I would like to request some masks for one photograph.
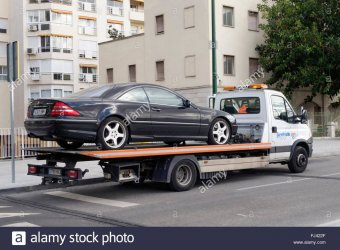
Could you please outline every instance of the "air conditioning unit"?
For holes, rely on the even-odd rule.
[[[32,80],[35,81],[39,81],[40,79],[40,74],[32,74],[31,77]]]
[[[30,55],[36,55],[38,52],[39,51],[35,48],[28,48],[27,50],[27,54]]]
[[[84,82],[85,80],[85,75],[84,74],[80,74],[79,79],[79,81]]]
[[[31,32],[35,32],[39,30],[39,29],[38,25],[30,25],[29,28],[30,33]]]

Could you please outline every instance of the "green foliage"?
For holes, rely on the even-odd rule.
[[[124,38],[124,35],[116,29],[111,25],[110,27],[109,25],[108,33],[111,39],[112,38],[114,40],[120,40]]]
[[[312,94],[309,98],[310,100],[318,93],[329,95],[331,98],[336,96],[340,91],[340,4],[339,0],[279,0],[273,1],[263,0],[263,3],[258,5],[259,10],[266,21],[259,26],[265,33],[265,43],[256,47],[260,55],[260,63],[265,70],[272,73],[271,77],[267,83],[283,90],[286,94],[291,95],[295,89],[304,88],[311,88]]]

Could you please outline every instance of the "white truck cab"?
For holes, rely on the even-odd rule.
[[[218,93],[209,99],[209,105],[217,110],[222,110],[234,115],[237,120],[238,128],[238,136],[237,140],[241,142],[269,142],[273,145],[270,154],[270,163],[288,163],[289,168],[293,173],[303,172],[308,163],[308,158],[311,157],[313,149],[313,140],[311,131],[308,125],[306,110],[301,109],[301,114],[298,116],[283,93],[268,89],[267,85],[263,84],[254,84],[247,88],[239,89],[232,87],[226,87],[224,91]]]

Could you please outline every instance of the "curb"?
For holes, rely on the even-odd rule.
[[[5,189],[0,189],[0,195],[2,195],[5,193],[30,192],[43,190],[47,190],[54,189],[71,187],[89,185],[95,184],[106,183],[105,179],[103,178],[92,178],[94,179],[89,179],[81,180],[76,182],[72,182],[68,184],[57,184],[45,185],[45,186],[38,184],[40,185],[29,186],[17,187]]]

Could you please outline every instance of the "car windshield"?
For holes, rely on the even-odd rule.
[[[99,87],[95,87],[89,88],[73,94],[68,97],[69,98],[98,98],[102,97],[105,93],[113,88],[113,86],[111,85],[106,85]]]

